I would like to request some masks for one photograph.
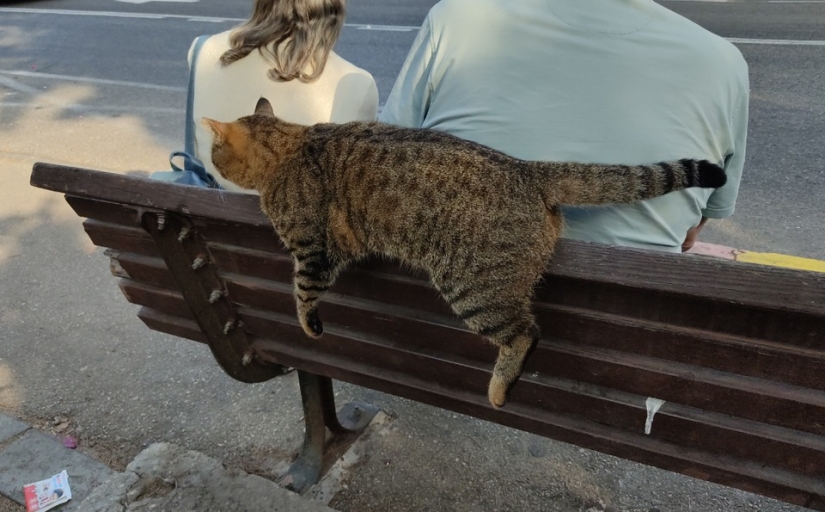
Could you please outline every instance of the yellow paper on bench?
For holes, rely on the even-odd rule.
[[[737,261],[773,266],[825,273],[825,261],[818,260],[774,253],[743,252],[736,256]]]

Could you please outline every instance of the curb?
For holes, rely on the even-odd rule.
[[[135,457],[123,473],[118,474],[92,492],[81,504],[83,512],[139,511],[150,510],[183,512],[242,511],[297,512],[336,512],[323,504],[287,490],[270,480],[236,469],[227,468],[219,461],[204,454],[167,443],[157,443],[151,445]]]

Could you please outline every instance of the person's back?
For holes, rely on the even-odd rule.
[[[229,122],[252,113],[259,98],[264,97],[268,99],[277,115],[287,121],[305,125],[330,122],[341,123],[358,120],[371,121],[376,118],[378,94],[374,79],[369,73],[357,67],[330,51],[319,74],[309,80],[297,78],[285,80],[270,76],[274,66],[274,53],[254,49],[246,55],[226,64],[220,60],[232,47],[231,34],[242,27],[209,37],[204,43],[198,56],[195,78],[193,116],[195,120],[205,117]],[[307,0],[257,0],[253,17],[245,26],[253,25],[253,33],[267,31],[270,25],[279,21],[277,10],[292,4],[295,10],[305,10]],[[195,122],[195,152],[206,168],[228,190],[244,190],[223,179],[215,171],[210,155],[212,136],[200,123]],[[328,24],[340,26],[343,22],[343,2],[339,0],[321,0],[331,7],[340,8],[337,22],[331,19]],[[337,31],[332,34],[322,34],[330,48],[337,39]],[[313,30],[322,23],[312,23],[307,30]],[[273,51],[277,45],[267,43],[266,47]],[[310,65],[304,72],[313,72]]]
[[[682,158],[705,158],[725,165],[729,185],[715,191],[694,189],[631,205],[565,209],[567,237],[604,243],[679,251],[688,229],[697,225],[702,217],[719,218],[731,215],[738,189],[744,155],[748,95],[747,66],[735,46],[649,0],[443,0],[432,9],[379,119],[388,123],[437,129],[493,147],[521,159],[639,164]]]

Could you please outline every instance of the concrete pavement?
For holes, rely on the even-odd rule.
[[[335,512],[324,504],[288,491],[270,480],[233,468],[227,468],[220,462],[204,454],[167,443],[154,443],[144,450],[121,472],[117,472],[89,456],[64,446],[60,440],[10,416],[0,413],[0,495],[20,506],[0,503],[0,511],[5,507],[10,512],[24,509],[23,485],[38,481],[67,470],[73,498],[58,509],[67,512],[134,512],[150,510],[185,512],[219,512],[223,511],[248,512]]]
[[[66,448],[60,440],[33,428],[28,424],[4,414],[0,413],[0,493],[20,505],[24,504],[23,485],[49,478],[65,469],[69,473],[73,499],[60,509],[67,511],[81,511],[80,504],[94,489],[115,475],[114,471],[105,465],[79,452]]]

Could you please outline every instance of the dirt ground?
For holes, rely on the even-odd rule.
[[[26,508],[22,506],[1,495],[0,496],[0,512],[23,512]]]

